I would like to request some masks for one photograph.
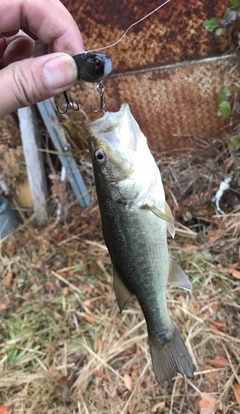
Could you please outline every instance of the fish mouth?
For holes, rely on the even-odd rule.
[[[91,134],[101,140],[108,145],[112,147],[115,147],[124,151],[137,151],[139,143],[139,139],[144,136],[144,141],[147,141],[140,129],[132,114],[129,106],[127,103],[123,103],[120,108],[119,112],[106,112],[102,118],[86,124],[86,126]]]

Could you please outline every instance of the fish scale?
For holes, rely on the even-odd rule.
[[[169,208],[166,203],[163,187],[159,170],[148,148],[146,139],[132,115],[127,104],[123,104],[120,110],[116,113],[107,113],[100,119],[88,125],[90,131],[89,146],[93,164],[96,189],[101,215],[103,234],[113,265],[113,286],[121,312],[132,294],[136,296],[143,312],[147,325],[149,342],[154,371],[158,382],[162,387],[166,387],[174,376],[179,373],[190,378],[193,376],[193,365],[187,349],[177,329],[173,324],[169,315],[167,307],[166,294],[167,282],[191,291],[191,284],[185,274],[168,254],[167,235],[167,228],[174,237],[174,221]]]
[[[171,326],[171,322],[168,313],[166,302],[166,290],[167,280],[158,276],[162,273],[168,274],[168,263],[164,259],[168,254],[166,239],[166,227],[161,226],[160,220],[150,211],[142,210],[141,215],[137,214],[135,209],[121,206],[114,202],[108,202],[108,208],[101,208],[102,223],[108,223],[108,225],[103,227],[104,238],[114,267],[130,292],[136,295],[144,313],[149,330],[154,331],[156,326],[158,335],[161,331],[160,326]]]

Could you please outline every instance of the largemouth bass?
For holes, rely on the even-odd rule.
[[[158,382],[162,387],[166,387],[177,372],[192,379],[193,373],[193,365],[187,349],[177,329],[173,324],[168,313],[166,298],[166,288],[168,282],[184,289],[191,290],[191,284],[185,274],[169,255],[167,241],[167,229],[174,238],[174,221],[170,210],[166,202],[160,172],[148,147],[146,138],[131,113],[129,106],[125,102],[117,113],[106,112],[102,118],[88,124],[90,132],[89,145],[94,170],[96,190],[101,214],[103,234],[113,265],[113,285],[120,311],[124,309],[131,295],[136,295],[146,320],[150,349],[154,371]]]

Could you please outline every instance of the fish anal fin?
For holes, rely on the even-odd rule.
[[[131,294],[122,281],[118,273],[113,266],[113,286],[116,297],[120,311],[121,312],[125,307],[131,296]]]
[[[192,291],[192,286],[187,275],[185,273],[180,267],[174,260],[170,255],[169,257],[169,266],[168,283],[170,284],[188,291]]]
[[[165,212],[166,216],[168,216],[172,221],[170,222],[169,220],[167,223],[167,229],[170,234],[174,239],[175,233],[174,218],[172,214],[171,210],[167,202],[165,200]]]
[[[174,327],[172,338],[167,342],[163,345],[158,342],[156,338],[149,336],[150,351],[152,359],[153,367],[156,378],[159,384],[162,388],[166,388],[170,383],[173,377],[178,373],[189,378],[193,378],[194,373],[194,369],[191,358],[178,330]]]

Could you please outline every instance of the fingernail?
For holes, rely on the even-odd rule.
[[[49,89],[59,89],[64,88],[73,83],[77,80],[77,69],[76,64],[74,60],[70,55],[64,54],[59,54],[59,55],[51,59],[46,62],[43,68],[43,74],[47,85]]]

